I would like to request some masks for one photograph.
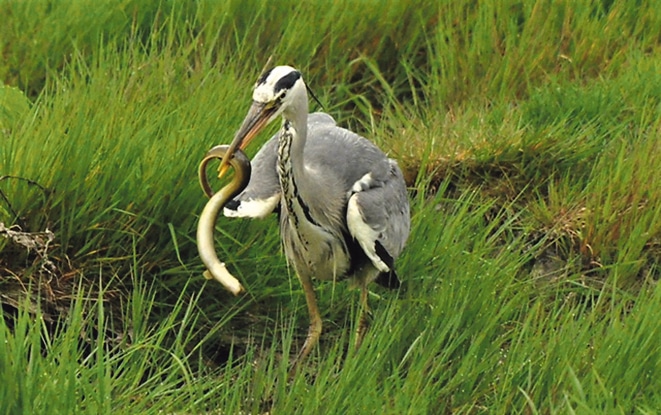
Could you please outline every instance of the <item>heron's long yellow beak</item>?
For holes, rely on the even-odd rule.
[[[277,110],[277,106],[253,101],[253,103],[240,128],[236,134],[233,140],[224,156],[218,169],[219,173],[218,177],[221,178],[228,170],[230,166],[230,161],[238,149],[244,150],[253,139],[271,120],[273,115]]]

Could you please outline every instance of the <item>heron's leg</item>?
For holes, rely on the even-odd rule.
[[[355,342],[355,348],[357,349],[361,346],[365,333],[369,326],[369,318],[370,312],[368,304],[368,291],[366,283],[362,283],[361,286],[360,300],[361,306],[360,314],[358,324]]]
[[[297,365],[306,359],[306,358],[314,347],[318,342],[322,329],[322,322],[318,307],[312,282],[310,276],[298,274],[298,275],[304,291],[310,319],[310,324],[306,340],[304,344],[292,366],[291,373],[295,372]]]

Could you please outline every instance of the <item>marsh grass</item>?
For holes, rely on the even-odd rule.
[[[31,233],[51,229],[57,237],[47,250],[57,269],[44,272],[42,255],[0,235],[1,370],[0,413],[655,413],[661,406],[660,304],[661,186],[658,169],[661,127],[660,8],[653,2],[480,2],[376,1],[319,3],[254,1],[246,2],[2,2],[0,8],[7,21],[1,26],[0,103],[0,221]],[[325,327],[321,342],[298,377],[287,379],[288,364],[304,340],[307,317],[303,291],[281,255],[275,217],[256,222],[219,220],[217,251],[249,291],[236,299],[214,283],[203,281],[194,241],[197,216],[205,202],[196,180],[197,164],[208,147],[230,140],[248,105],[250,87],[269,55],[300,68],[326,108],[343,125],[362,132],[400,161],[410,187],[413,225],[410,241],[397,266],[405,285],[397,293],[374,288],[372,326],[360,351],[352,347],[359,295],[342,283],[316,284]]]

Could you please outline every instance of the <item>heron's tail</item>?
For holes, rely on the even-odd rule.
[[[378,284],[386,288],[393,289],[397,289],[401,287],[401,282],[399,278],[394,270],[391,270],[387,272],[383,272],[379,273],[377,277],[374,281]]]

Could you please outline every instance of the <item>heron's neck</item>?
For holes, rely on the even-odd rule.
[[[305,180],[305,174],[304,151],[307,135],[308,105],[307,98],[307,94],[303,93],[297,95],[293,102],[283,111],[283,122],[280,135],[279,164],[281,164],[281,177],[292,175],[291,179],[300,183]]]
[[[304,160],[304,152],[307,130],[307,107],[305,112],[297,111],[292,118],[286,117],[280,132],[278,154],[278,173],[283,199],[284,213],[297,223],[304,220],[314,223],[310,215],[308,206],[301,194],[301,190],[309,187],[307,182],[309,178],[306,172]]]
[[[308,113],[307,96],[305,95],[303,99],[296,103],[295,107],[289,109],[283,113],[284,117],[283,121],[282,130],[282,134],[291,133],[292,141],[290,150],[292,157],[292,166],[294,171],[294,175],[299,179],[304,173],[304,162],[303,158],[304,154],[304,149],[307,137],[307,127]]]

